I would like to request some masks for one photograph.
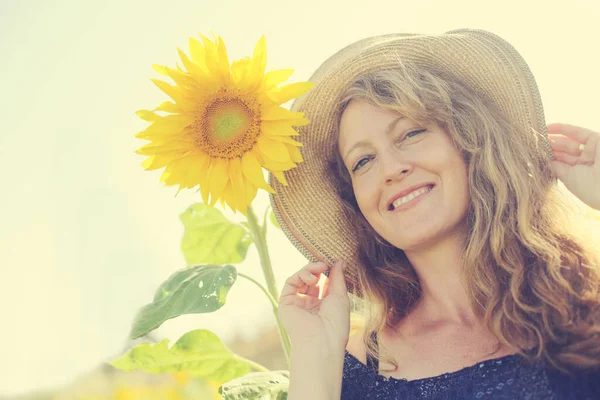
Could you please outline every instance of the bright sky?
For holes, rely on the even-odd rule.
[[[451,29],[466,27],[489,29],[510,41],[529,63],[539,84],[548,122],[566,122],[599,130],[600,55],[598,51],[600,8],[598,0],[542,1],[455,1],[441,0],[352,2],[348,0],[260,1],[156,1],[0,0],[0,109],[2,125],[0,136],[0,168],[4,186],[0,210],[0,263],[3,269],[0,303],[0,396],[65,384],[122,350],[135,311],[151,299],[155,288],[175,270],[185,266],[179,246],[183,228],[177,216],[200,198],[192,192],[173,197],[176,190],[159,185],[159,172],[145,172],[139,165],[143,158],[133,152],[145,142],[132,136],[147,125],[135,116],[135,110],[154,107],[167,98],[149,81],[157,76],[150,66],[154,63],[172,65],[177,61],[176,46],[186,49],[188,37],[200,32],[209,36],[211,29],[224,38],[233,60],[250,54],[262,34],[267,38],[268,68],[296,68],[290,82],[306,80],[325,59],[344,46],[364,37],[395,32],[441,33]],[[262,325],[274,323],[268,303],[253,285],[240,280],[235,286],[224,309],[215,314],[184,317],[164,324],[155,336],[174,340],[193,328],[210,328],[226,341],[237,328],[252,337]],[[273,231],[270,240],[279,289],[286,278],[306,262],[280,232]],[[254,248],[241,270],[263,280]],[[268,204],[264,195],[255,204],[260,211]]]

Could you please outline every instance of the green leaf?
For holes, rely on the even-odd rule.
[[[276,219],[275,215],[273,211],[271,211],[269,215],[269,218],[271,222],[276,228],[281,229],[281,228],[277,220]]]
[[[202,203],[195,203],[179,216],[184,225],[184,233],[181,246],[187,265],[208,264],[233,264],[242,262],[245,258],[252,240],[247,229],[238,224],[231,222],[217,209]]]
[[[153,373],[159,373],[181,371],[188,371],[192,376],[202,379],[212,380],[219,383],[231,380],[249,373],[251,368],[248,363],[237,356],[226,347],[215,334],[208,330],[195,330],[184,334],[170,349],[168,338],[156,344],[142,344],[131,349],[125,354],[109,363],[114,367],[124,371],[142,370]]]
[[[257,372],[248,374],[223,384],[219,389],[219,394],[221,394],[223,400],[286,400],[289,384],[289,371],[270,371],[268,372]]]
[[[135,318],[130,336],[131,340],[145,335],[157,328],[167,320],[181,315],[213,312],[221,308],[225,303],[227,294],[237,278],[237,269],[231,265],[222,266],[214,265],[204,265],[191,267],[176,272],[160,285],[156,292],[152,303],[146,305],[139,310]]]

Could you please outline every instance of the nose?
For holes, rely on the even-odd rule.
[[[390,184],[397,180],[402,179],[412,170],[412,164],[407,160],[396,152],[388,151],[380,155],[380,163],[382,171],[383,179],[386,184]]]

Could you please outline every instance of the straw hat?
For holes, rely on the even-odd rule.
[[[274,213],[285,234],[300,252],[312,262],[323,261],[332,264],[340,258],[349,262],[345,274],[348,289],[360,296],[357,285],[356,266],[358,262],[356,240],[353,226],[347,221],[335,190],[324,176],[333,144],[337,139],[335,128],[337,103],[342,92],[358,77],[373,70],[393,68],[399,57],[403,62],[438,66],[458,77],[475,90],[486,95],[515,123],[540,134],[532,134],[526,139],[537,149],[540,159],[553,158],[548,140],[541,99],[533,75],[524,60],[510,44],[496,35],[482,30],[458,29],[440,35],[392,34],[364,39],[347,46],[324,62],[310,79],[315,85],[313,89],[293,103],[291,110],[304,113],[310,124],[298,128],[300,142],[304,144],[302,150],[305,161],[285,173],[289,186],[283,186],[271,175],[269,180],[276,193],[271,195],[271,202]]]

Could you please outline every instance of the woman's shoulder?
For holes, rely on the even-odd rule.
[[[596,368],[592,369],[575,371],[568,374],[553,368],[546,368],[546,374],[551,385],[555,393],[563,395],[566,398],[580,398],[584,399],[591,398],[600,398],[600,369]]]

